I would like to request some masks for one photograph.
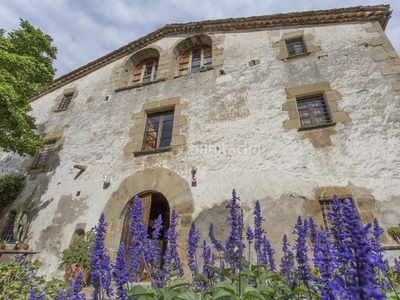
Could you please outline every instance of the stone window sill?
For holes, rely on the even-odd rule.
[[[329,123],[321,125],[306,127],[302,127],[298,129],[299,133],[301,131],[316,130],[328,127],[334,127],[336,124],[336,122],[332,122],[334,123]]]
[[[69,109],[67,108],[63,109],[59,109],[52,111],[55,113],[66,111]]]
[[[178,75],[174,76],[174,79],[186,76],[190,74],[195,74],[205,72],[210,71],[214,69],[214,67],[208,67],[210,68],[200,69],[200,71],[192,73],[185,74],[181,75]]]
[[[306,52],[306,53],[299,54],[297,55],[289,56],[286,58],[284,59],[287,60],[293,60],[298,59],[309,56],[310,54],[310,52]]]
[[[159,83],[157,82],[162,82],[167,80],[164,78],[160,78],[162,79],[158,79],[151,81],[147,82],[143,82],[131,85],[124,87],[118,88],[114,91],[117,92],[138,88],[149,85]]]
[[[135,157],[140,156],[154,154],[159,153],[172,151],[171,150],[174,148],[171,146],[167,147],[165,147],[156,149],[146,150],[136,151],[133,153]]]

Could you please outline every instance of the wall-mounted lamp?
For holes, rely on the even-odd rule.
[[[76,163],[73,167],[79,170],[79,171],[75,177],[74,179],[76,179],[85,171],[87,167],[86,165],[77,164]]]
[[[103,180],[103,189],[104,189],[108,188],[111,182],[111,177],[108,175],[106,175]]]
[[[191,185],[193,187],[197,186],[197,181],[196,177],[197,169],[195,166],[192,166],[191,172],[192,176],[192,180]]]

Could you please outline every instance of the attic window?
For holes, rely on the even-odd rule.
[[[158,60],[158,58],[154,58],[154,57],[145,60],[140,63],[133,71],[131,75],[131,78],[130,83],[133,84],[143,82],[149,82],[155,80],[157,76]]]
[[[305,54],[307,53],[307,50],[305,44],[303,40],[303,37],[298,37],[298,38],[287,40],[285,41],[288,54],[289,57]]]
[[[58,107],[58,110],[62,110],[67,109],[70,104],[73,97],[73,93],[65,95],[64,95]]]
[[[178,65],[178,75],[184,75],[201,71],[201,70],[205,70],[211,67],[212,63],[212,52],[211,47],[203,45],[204,46],[197,46],[192,48],[188,50],[183,54],[179,60]]]

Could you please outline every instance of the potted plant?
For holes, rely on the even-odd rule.
[[[26,241],[28,232],[32,219],[32,212],[34,208],[34,202],[35,196],[37,192],[40,187],[36,186],[32,193],[28,196],[24,202],[17,207],[17,213],[13,229],[13,235],[14,239],[20,241],[18,244],[17,249],[22,250],[28,250],[29,246]]]
[[[0,250],[4,249],[5,247],[5,243],[0,237]]]

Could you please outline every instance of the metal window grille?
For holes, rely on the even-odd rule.
[[[331,123],[332,121],[329,112],[328,106],[323,95],[318,95],[313,97],[298,99],[297,104],[301,125],[304,128],[317,126]]]
[[[73,95],[74,94],[67,94],[69,95],[64,95],[63,98],[60,103],[58,107],[58,110],[62,110],[68,108],[69,104],[70,105]]]
[[[34,168],[38,168],[45,167],[49,159],[53,148],[56,142],[56,140],[52,140],[45,143],[44,147],[42,148],[36,156],[33,165]]]
[[[307,51],[302,37],[298,38],[285,41],[287,49],[288,55],[289,57],[303,54],[307,53]]]
[[[13,232],[14,224],[16,219],[17,213],[16,211],[10,211],[8,215],[8,218],[5,226],[1,235],[2,240],[7,241],[13,241]]]
[[[167,112],[152,114],[147,116],[147,122],[145,135],[142,149],[147,150],[156,149],[170,146],[170,144],[172,137],[172,133],[174,113],[172,110]]]
[[[330,199],[328,200],[320,200],[319,202],[321,207],[324,224],[326,232],[330,233],[333,226],[332,227],[332,223],[327,216],[333,212],[332,207],[332,203],[334,202]],[[342,198],[344,199],[339,199],[340,202],[342,202],[346,199],[350,199],[352,202],[352,198]]]

